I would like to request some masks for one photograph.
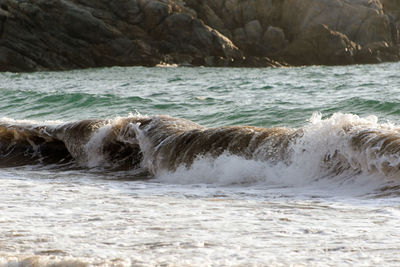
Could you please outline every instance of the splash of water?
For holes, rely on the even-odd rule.
[[[326,178],[343,180],[362,174],[371,175],[380,179],[396,180],[400,169],[400,128],[390,123],[380,124],[375,116],[361,118],[356,115],[338,113],[324,120],[320,114],[314,114],[307,125],[299,129],[281,128],[263,128],[243,126],[235,126],[207,128],[190,121],[166,116],[150,116],[132,115],[128,117],[109,120],[88,120],[58,124],[32,123],[25,121],[2,120],[0,127],[0,149],[2,166],[35,163],[45,164],[47,158],[54,162],[73,161],[84,167],[126,170],[144,170],[164,182],[195,183],[217,183],[221,184],[262,183],[292,185],[304,185]]]

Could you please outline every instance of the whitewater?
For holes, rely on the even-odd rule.
[[[0,73],[0,266],[378,266],[397,266],[399,261],[400,213],[400,80],[398,63],[333,67],[318,66],[272,69],[157,67],[119,67],[58,72],[16,73]]]

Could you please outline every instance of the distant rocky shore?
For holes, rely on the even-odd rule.
[[[375,63],[400,60],[400,0],[111,0],[0,0],[0,71],[24,71],[57,70],[111,66],[154,66],[160,64],[173,64],[193,66],[219,66],[252,67],[299,65],[337,65]]]

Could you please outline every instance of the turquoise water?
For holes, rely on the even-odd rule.
[[[16,73],[0,73],[1,104],[0,111],[2,116],[18,119],[53,120],[62,120],[67,121],[91,118],[110,118],[138,112],[149,115],[166,114],[176,117],[188,119],[207,126],[238,125],[299,127],[305,124],[313,112],[320,112],[326,117],[336,112],[357,114],[361,116],[375,115],[382,120],[398,121],[400,112],[399,104],[400,98],[400,78],[398,74],[399,63],[390,64],[349,66],[341,67],[329,67],[319,66],[295,68],[264,69],[216,68],[147,68],[142,67],[93,69],[64,72]]]
[[[9,144],[0,143],[0,148],[13,154],[13,145],[21,140],[36,150],[37,135],[49,133],[65,142],[72,155],[87,157],[80,164],[66,167],[38,161],[33,164],[27,160],[31,154],[25,153],[26,164],[6,165],[0,168],[0,266],[293,266],[397,266],[399,262],[400,177],[400,86],[399,63],[335,67],[317,66],[293,68],[251,68],[121,67],[54,72],[20,73],[0,73],[0,134]],[[162,126],[153,128],[163,134],[163,118],[174,131],[186,127],[200,127],[183,120],[156,116],[163,114],[192,121],[207,127],[242,125],[265,127],[284,127],[283,137],[298,133],[281,158],[272,160],[226,153],[213,157],[206,154],[196,158],[191,165],[181,164],[174,169],[166,170],[160,167],[168,151],[156,158],[153,154],[174,138],[167,137],[157,146],[152,143],[150,130],[136,122],[144,118]],[[139,145],[144,155],[141,167],[151,169],[151,176],[138,175],[133,169],[113,170],[104,169],[104,159],[100,153],[106,138],[117,126],[127,121],[127,125],[115,138],[125,145]],[[78,135],[69,140],[61,131],[77,121],[88,119],[107,119],[103,124],[95,125],[88,138]],[[282,139],[270,138],[253,153],[257,156],[273,156]],[[258,131],[253,128],[236,127],[237,131]],[[217,128],[212,133],[222,133],[226,128]],[[2,160],[8,156],[1,152]],[[181,142],[176,147],[186,147]]]

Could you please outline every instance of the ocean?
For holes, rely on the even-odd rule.
[[[0,72],[0,266],[398,266],[400,261],[400,62],[374,65],[316,66],[289,68],[217,68],[161,66],[152,68],[140,67],[119,67],[53,72],[18,73]]]

